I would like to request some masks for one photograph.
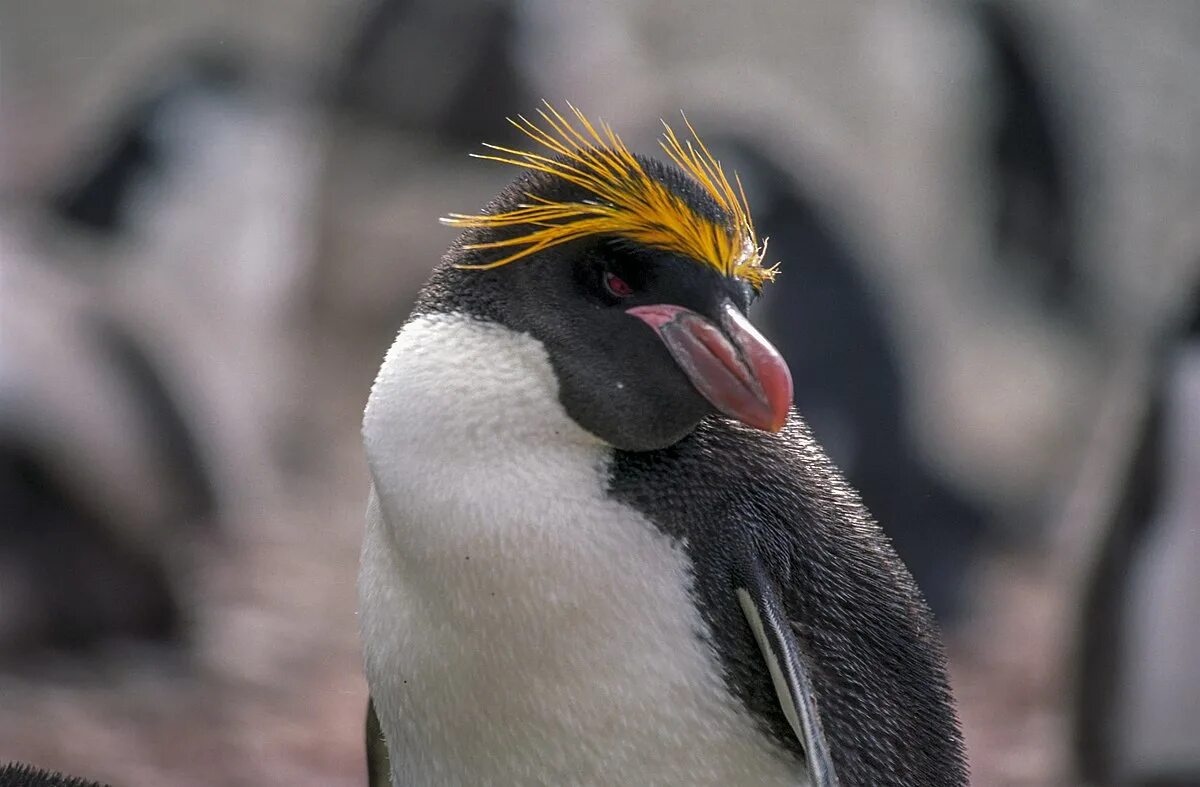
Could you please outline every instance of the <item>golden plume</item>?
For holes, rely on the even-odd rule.
[[[528,194],[529,202],[503,213],[475,215],[451,214],[441,221],[455,227],[478,229],[529,226],[529,231],[501,240],[469,244],[466,249],[514,249],[513,253],[488,263],[459,267],[485,269],[499,267],[554,246],[588,236],[613,235],[682,255],[713,267],[723,275],[740,278],[758,288],[775,277],[777,266],[763,267],[766,244],[758,242],[740,181],[735,174],[736,191],[718,162],[700,140],[687,118],[683,118],[692,138],[682,141],[665,121],[661,146],[673,163],[696,181],[729,218],[729,225],[697,214],[685,201],[650,176],[609,125],[601,121],[598,130],[579,109],[567,104],[577,123],[573,124],[546,101],[539,111],[544,128],[520,115],[508,122],[548,151],[544,154],[487,144],[494,153],[473,156],[550,174],[589,191],[595,198],[573,202],[559,202]]]

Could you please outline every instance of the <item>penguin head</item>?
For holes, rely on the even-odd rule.
[[[540,340],[558,379],[560,403],[577,425],[622,450],[651,450],[673,445],[708,415],[720,413],[761,430],[778,431],[786,421],[793,394],[790,372],[779,354],[748,321],[747,311],[775,270],[762,267],[762,250],[751,229],[745,202],[701,143],[681,143],[669,129],[663,143],[672,164],[632,155],[606,125],[597,130],[576,109],[573,126],[547,104],[548,132],[523,119],[515,125],[548,149],[545,155],[503,149],[493,158],[528,168],[478,216],[453,215],[445,222],[465,229],[422,296],[424,307],[467,312]]]

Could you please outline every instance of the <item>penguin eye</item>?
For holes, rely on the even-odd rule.
[[[634,295],[634,290],[632,286],[622,278],[611,272],[605,272],[603,275],[603,281],[606,291],[611,295],[618,298],[626,298]]]

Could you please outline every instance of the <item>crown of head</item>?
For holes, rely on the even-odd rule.
[[[441,220],[448,225],[466,229],[521,228],[500,240],[476,242],[463,247],[470,250],[499,250],[498,260],[460,267],[490,270],[558,245],[590,236],[614,236],[682,255],[758,287],[775,277],[778,266],[763,266],[766,244],[757,240],[743,188],[735,173],[733,183],[685,118],[690,137],[682,141],[665,121],[660,145],[672,162],[708,194],[729,220],[724,222],[700,214],[679,196],[650,175],[607,123],[594,124],[578,109],[568,104],[573,122],[547,102],[538,111],[542,125],[521,116],[508,121],[546,151],[542,153],[487,144],[490,153],[473,156],[544,173],[580,187],[592,196],[579,201],[556,201],[533,194],[512,210],[474,215],[451,214]]]

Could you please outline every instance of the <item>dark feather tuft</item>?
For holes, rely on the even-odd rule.
[[[11,762],[0,767],[0,787],[108,787],[98,782],[46,770],[24,763]]]

